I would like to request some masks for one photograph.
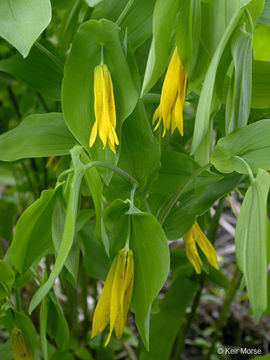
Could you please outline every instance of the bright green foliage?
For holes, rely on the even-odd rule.
[[[270,257],[268,216],[270,176],[270,49],[269,41],[270,0],[0,0],[0,312],[0,359],[12,360],[11,340],[7,340],[14,328],[18,328],[31,348],[35,360],[83,359],[114,360],[120,358],[147,360],[179,360],[186,343],[202,344],[201,358],[216,359],[215,346],[221,342],[230,304],[239,288],[249,300],[252,314],[256,321],[269,312],[270,287],[267,273]],[[103,285],[116,255],[121,249],[132,250],[135,268],[125,284],[127,270],[123,265],[106,288],[111,301],[101,301],[100,324],[107,322],[115,324],[109,345],[102,347],[110,329],[99,327],[101,333],[90,339],[93,316]],[[196,274],[188,259],[182,239],[196,222],[213,245],[218,241],[217,268],[211,267],[202,251],[196,248],[197,239],[192,239],[188,248],[189,258],[196,254],[202,260],[201,275]],[[201,298],[211,302],[213,298],[221,307],[219,318],[201,330],[198,309],[205,304]],[[232,236],[235,223],[236,264],[221,250],[219,235],[228,230]],[[187,83],[186,88],[173,71],[166,72],[173,53],[182,74]],[[152,122],[165,112],[164,107],[170,110],[163,125],[154,130]],[[183,133],[169,124],[179,121],[177,117],[183,105]],[[236,268],[231,281],[223,267]],[[89,143],[90,133],[96,134],[94,124],[98,124],[96,140]],[[105,71],[94,77],[96,67]],[[128,312],[125,329],[119,329],[123,323]],[[114,291],[117,287],[125,290],[118,294]],[[178,99],[180,88],[184,103]],[[114,335],[122,333],[119,339]]]

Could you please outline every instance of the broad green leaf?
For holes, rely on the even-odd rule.
[[[180,4],[176,36],[176,40],[178,51],[180,55],[181,61],[186,70],[187,70],[188,76],[192,76],[192,73],[196,64],[200,43],[201,27],[201,4],[200,0],[182,0]]]
[[[71,51],[67,58],[65,66],[62,93],[62,102],[65,120],[69,128],[75,137],[85,148],[90,154],[92,159],[115,164],[117,160],[115,156],[107,145],[104,150],[98,135],[93,147],[89,149],[89,138],[91,129],[95,121],[94,110],[93,76],[95,66],[99,65],[101,61],[101,44],[103,47],[104,63],[107,64],[111,74],[113,84],[116,108],[117,122],[116,131],[120,140],[122,123],[133,110],[138,99],[138,95],[133,84],[129,70],[124,56],[119,38],[118,29],[116,25],[110,21],[104,19],[99,21],[91,20],[82,24],[75,35]],[[119,151],[119,147],[117,147],[117,152]]]
[[[270,61],[260,61],[256,60],[258,61],[253,61],[252,72],[252,95],[251,108],[269,108],[270,106]]]
[[[51,339],[55,340],[56,343],[60,351],[62,351],[67,348],[69,341],[69,328],[65,317],[62,309],[55,295],[51,292],[49,295],[49,300],[47,306],[48,306],[47,323],[47,331]]]
[[[91,7],[95,7],[97,5],[104,0],[85,0],[87,4]]]
[[[198,283],[195,282],[188,279],[188,277],[180,272],[175,278],[173,282],[165,294],[160,304],[160,312],[154,315],[153,316],[150,323],[150,338],[149,345],[150,351],[142,350],[139,359],[142,360],[154,360],[159,359],[166,360],[170,359],[170,355],[172,350],[175,339],[177,335],[186,312],[186,310],[195,292],[198,288]]]
[[[41,93],[45,97],[54,100],[61,100],[61,84],[63,76],[63,68],[55,54],[54,56],[58,62],[55,61],[45,53],[35,46],[34,46],[30,52],[26,59],[25,59],[19,54],[14,55],[6,59],[0,61],[0,71],[11,75],[25,83],[35,90]],[[47,46],[47,42],[43,45]]]
[[[251,0],[248,5],[248,9],[253,20],[254,22],[259,17],[263,9],[265,4],[265,0]]]
[[[33,44],[50,22],[51,18],[51,6],[49,0],[1,0],[0,5],[0,36],[2,37],[15,47],[25,57],[27,56]]]
[[[134,287],[132,301],[132,306],[135,316],[136,324],[145,346],[148,350],[149,346],[149,332],[151,305],[164,284],[168,275],[169,267],[169,249],[166,237],[160,225],[154,216],[146,213],[135,213],[131,215],[131,223],[130,246],[134,253],[134,266],[135,270]]]
[[[59,49],[62,53],[66,53],[66,52],[69,48],[76,31],[79,24],[79,16],[81,8],[82,8],[83,2],[82,0],[75,0],[70,3],[70,5],[65,9],[65,14],[61,22],[61,24],[59,30],[58,41],[59,45]]]
[[[258,174],[253,184],[251,184],[245,195],[237,221],[235,238],[236,248],[236,255],[238,266],[243,273],[251,306],[254,316],[257,321],[261,315],[267,308],[267,267],[268,263],[267,259],[268,249],[268,224],[266,204],[270,183],[270,176],[266,171],[259,169]]]
[[[56,200],[56,190],[44,190],[39,198],[30,206],[23,213],[16,224],[14,237],[11,244],[10,251],[12,261],[16,269],[21,273],[25,273],[33,263],[35,260],[39,259],[52,249],[51,232],[51,226],[52,214]]]
[[[2,360],[13,360],[13,355],[12,351],[11,342],[12,341],[8,340],[4,343],[1,343],[0,346],[0,355]]]
[[[83,169],[82,165],[79,160],[82,149],[78,146],[75,146],[71,151],[72,158],[74,166],[74,172],[72,176],[69,196],[67,206],[65,221],[61,243],[58,253],[57,252],[55,263],[52,271],[49,276],[48,280],[40,287],[34,295],[32,299],[30,304],[29,311],[31,313],[47,294],[53,285],[56,279],[59,275],[65,263],[72,246],[74,237],[79,197],[81,181],[83,174]]]
[[[10,295],[11,287],[15,279],[15,275],[10,265],[6,262],[2,260],[0,260],[0,298],[1,300]]]
[[[151,193],[161,194],[168,195],[176,193],[179,188],[184,185],[187,181],[200,167],[188,154],[171,151],[163,151],[161,157],[161,168],[159,172],[159,176],[157,180],[153,185],[151,189]],[[198,187],[219,181],[223,177],[210,171],[206,170],[197,176],[184,191],[189,191],[197,187]]]
[[[197,216],[203,215],[215,202],[217,200],[233,190],[239,183],[242,177],[238,174],[230,174],[223,179],[216,183],[207,185],[203,192],[199,196],[195,193],[185,194],[180,198],[179,204],[176,205],[166,219],[164,223],[164,229],[168,239],[173,240],[179,239],[181,237],[189,230],[195,221]]]
[[[0,319],[0,322],[3,323],[7,331],[11,334],[12,331],[14,327],[20,328],[27,341],[31,347],[33,354],[35,350],[37,343],[37,336],[35,328],[31,320],[28,316],[21,312],[16,311],[15,309],[9,308],[2,316]]]
[[[89,222],[78,234],[81,241],[81,248],[83,256],[83,260],[84,266],[89,275],[97,279],[105,280],[107,274],[110,266],[109,258],[106,253],[104,248],[101,243],[101,242],[96,239],[93,232],[93,227]]]
[[[162,74],[165,68],[168,64],[173,45],[172,42],[172,35],[174,27],[176,24],[176,14],[179,7],[180,0],[157,0],[155,4],[153,16],[153,38],[147,62],[142,89],[141,96],[148,92],[157,81]]]
[[[153,215],[141,212],[133,206],[127,201],[116,200],[105,210],[105,223],[110,232],[110,236],[112,249],[110,252],[114,256],[118,250],[124,247],[125,242],[130,221],[130,247],[134,254],[134,287],[131,308],[135,315],[136,325],[146,348],[149,348],[149,325],[150,321],[151,305],[161,289],[167,277],[169,269],[169,250],[166,237],[159,223]]]
[[[192,145],[192,154],[194,154],[203,140],[208,130],[212,112],[217,108],[217,105],[215,95],[215,90],[218,88],[217,83],[217,77],[221,86],[224,79],[232,57],[228,53],[228,48],[231,37],[243,14],[245,9],[243,6],[237,10],[228,25],[217,47],[208,70],[201,92],[196,115]],[[221,71],[218,73],[218,68]]]
[[[56,203],[52,216],[52,225],[51,227],[52,239],[56,253],[58,252],[60,247],[62,238],[65,220],[66,211],[64,206],[59,199]],[[80,252],[78,242],[74,241],[71,249],[65,262],[65,266],[72,276],[73,278],[73,284],[76,288],[77,277],[78,273],[79,259]]]
[[[253,43],[254,59],[259,60],[264,60],[269,61],[270,57],[270,48],[267,44],[270,34],[270,27],[266,25],[257,24],[254,30]]]
[[[122,129],[121,146],[121,150],[118,167],[124,170],[131,175],[137,180],[138,184],[136,191],[136,196],[141,195],[144,200],[145,193],[157,176],[160,165],[160,151],[157,139],[154,136],[143,104],[140,100],[133,113],[125,122]],[[130,196],[132,185],[129,181],[115,173],[110,184],[105,190],[106,197],[110,200],[111,199],[120,198],[125,199]]]
[[[14,225],[17,214],[17,209],[16,205],[12,202],[7,201],[4,199],[0,199],[0,220],[1,218],[0,227],[0,237],[4,239],[9,242],[10,242],[12,238],[13,230]]]
[[[226,127],[226,133],[230,133],[235,130],[244,126],[247,124],[250,110],[251,94],[252,56],[251,41],[252,43],[252,34],[244,29],[239,29],[232,40],[232,51],[234,68],[228,93],[226,105],[226,117],[225,121]]]
[[[264,7],[257,21],[258,23],[268,25],[269,27],[270,23],[270,2],[269,0],[265,0]]]
[[[152,32],[152,19],[154,6],[155,4],[155,0],[134,0],[133,4],[128,12],[128,13],[121,23],[121,28],[123,33],[127,29],[128,38],[132,48],[134,51],[140,46],[151,36]]]
[[[247,169],[244,164],[234,156],[238,156],[244,159],[250,166],[253,172],[257,172],[259,168],[270,170],[270,146],[269,142],[270,130],[270,122],[268,118],[264,120],[261,120],[235,131],[219,140],[212,154],[211,159],[212,164],[220,171],[224,173],[229,173],[235,171],[244,174],[248,174]]]
[[[0,161],[13,161],[25,158],[65,155],[69,154],[69,150],[76,144],[75,140],[67,128],[61,113],[50,113],[46,114],[36,114],[28,116],[15,128],[7,132],[0,135]]]

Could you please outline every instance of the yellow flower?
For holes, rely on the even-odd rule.
[[[186,90],[187,74],[181,62],[178,54],[177,47],[176,47],[171,58],[164,81],[162,89],[160,103],[153,116],[153,125],[158,119],[158,121],[154,129],[155,131],[157,129],[163,119],[163,132],[162,136],[164,136],[167,130],[171,129],[171,135],[177,127],[181,135],[183,135],[183,108]]]
[[[93,323],[91,337],[92,339],[97,333],[101,333],[105,329],[108,324],[110,324],[110,329],[109,334],[105,343],[105,347],[109,343],[114,326],[115,328],[116,336],[120,337],[123,332],[133,291],[134,267],[133,253],[131,250],[121,249],[114,259],[104,284],[104,286],[94,313]]]
[[[107,65],[103,64],[95,67],[94,72],[94,102],[95,122],[92,128],[90,135],[89,142],[89,146],[92,147],[96,139],[97,131],[103,144],[103,149],[106,145],[107,141],[111,150],[115,153],[115,144],[119,145],[118,137],[115,130],[116,128],[116,117],[115,104],[113,90],[113,86],[111,76]]]
[[[218,269],[217,262],[217,256],[215,250],[213,246],[204,234],[200,228],[197,222],[195,222],[190,230],[185,234],[183,238],[185,243],[186,253],[189,260],[193,266],[198,275],[201,271],[202,262],[199,256],[196,244],[197,243],[211,265],[217,269]]]
[[[22,332],[19,328],[14,328],[12,331],[11,336],[11,340],[12,350],[14,358],[14,360],[33,360],[33,358],[31,350],[29,346],[26,341]]]

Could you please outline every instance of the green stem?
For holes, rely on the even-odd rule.
[[[225,327],[229,312],[231,304],[235,296],[235,294],[240,284],[242,275],[239,269],[236,264],[232,280],[228,289],[225,296],[224,302],[221,309],[218,321],[217,321],[213,337],[211,343],[211,345],[206,355],[206,360],[210,359],[215,347],[215,345],[220,336],[222,329]]]
[[[192,304],[191,311],[186,317],[180,329],[178,337],[176,341],[173,353],[170,360],[176,360],[180,359],[180,357],[184,348],[187,335],[193,320],[200,302],[201,297],[203,288],[207,277],[205,272],[200,275],[200,288],[195,295]],[[213,245],[216,239],[219,223],[220,215],[221,217],[224,201],[223,197],[219,202],[214,216],[212,219],[210,227],[206,236]]]
[[[119,168],[112,165],[108,164],[98,161],[93,161],[88,164],[84,166],[85,171],[90,168],[95,167],[101,167],[109,169],[115,172],[116,172],[124,177],[130,182],[133,184],[137,184],[137,183],[136,179],[123,170]]]
[[[50,51],[38,42],[35,42],[35,46],[49,57],[50,57],[61,70],[63,70],[64,66],[62,62]]]
[[[133,4],[134,0],[129,0],[126,5],[122,12],[118,18],[116,22],[117,25],[120,26],[122,22],[129,10]]]
[[[50,112],[50,111],[45,101],[40,93],[36,92],[35,92],[37,97],[38,97],[39,100],[41,105],[42,106],[44,111],[46,112]]]
[[[209,168],[211,164],[209,162],[208,164],[200,168],[195,172],[189,178],[178,190],[175,194],[170,200],[163,211],[161,213],[158,218],[162,226],[173,207],[176,203],[181,195],[195,178],[201,174],[204,171]]]

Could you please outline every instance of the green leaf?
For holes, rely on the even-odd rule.
[[[83,260],[84,266],[89,275],[97,279],[105,280],[107,274],[110,266],[109,258],[106,253],[100,241],[95,238],[92,227],[90,223],[89,223],[79,232],[79,236],[81,240],[81,247],[83,255]]]
[[[52,58],[35,46],[34,46],[30,52],[26,59],[25,59],[19,54],[14,55],[6,59],[0,61],[0,71],[7,73],[11,75],[25,83],[35,90],[41,93],[45,97],[54,100],[61,100],[61,84],[63,76],[63,69],[59,63],[52,60]]]
[[[37,336],[35,328],[32,322],[28,316],[21,312],[16,311],[15,309],[9,308],[5,313],[0,319],[1,323],[3,323],[7,331],[11,334],[14,327],[18,327],[22,332],[31,347],[33,354],[35,350],[37,343]]]
[[[264,7],[257,21],[258,23],[268,25],[269,27],[270,23],[270,2],[269,0],[265,0]]]
[[[49,0],[1,0],[0,7],[0,35],[11,44],[25,57],[27,56],[33,44],[50,22],[51,18],[51,6]]]
[[[53,285],[56,279],[59,275],[65,263],[72,246],[73,242],[73,238],[75,233],[75,228],[77,213],[81,181],[83,174],[83,167],[79,160],[80,155],[82,151],[82,148],[76,145],[71,151],[72,158],[74,166],[74,173],[72,176],[69,196],[67,206],[65,221],[61,243],[59,250],[57,254],[54,266],[52,271],[49,276],[48,280],[40,287],[34,295],[32,299],[30,304],[29,311],[31,313],[47,294]]]
[[[150,321],[151,305],[161,289],[167,277],[169,269],[169,249],[165,235],[159,223],[153,215],[141,212],[133,206],[127,201],[116,200],[105,210],[105,223],[110,233],[110,240],[111,246],[110,253],[113,257],[119,249],[123,248],[128,234],[129,221],[130,223],[130,247],[134,254],[134,287],[131,308],[135,315],[136,324],[141,337],[146,348],[149,348],[149,325]]]
[[[212,164],[220,171],[224,173],[229,173],[235,171],[244,174],[248,174],[246,167],[234,156],[238,156],[244,159],[250,166],[253,172],[256,173],[259,168],[270,170],[270,146],[269,142],[270,130],[270,123],[268,119],[261,120],[235,131],[219,140],[212,154],[211,159]]]
[[[196,115],[192,145],[192,154],[194,154],[203,140],[204,137],[207,133],[212,112],[216,109],[217,105],[214,90],[217,89],[217,78],[219,78],[219,82],[222,83],[231,60],[231,57],[228,53],[228,47],[231,37],[243,14],[245,9],[243,6],[236,11],[225,31],[217,47],[208,70],[201,92]],[[220,68],[220,72],[218,74],[218,68]]]
[[[55,295],[51,292],[49,295],[48,307],[47,326],[47,331],[51,339],[55,340],[56,343],[60,351],[62,351],[66,349],[69,343],[69,328],[65,317],[62,309]]]
[[[133,110],[137,102],[138,96],[132,81],[129,69],[126,62],[119,39],[118,29],[116,25],[110,21],[104,19],[99,21],[91,20],[82,24],[75,35],[71,51],[67,59],[65,66],[62,94],[62,102],[65,120],[69,128],[78,141],[81,143],[90,154],[92,159],[114,164],[118,161],[107,145],[104,150],[101,141],[98,136],[93,148],[89,148],[89,140],[90,132],[95,120],[94,109],[93,77],[95,66],[99,65],[101,60],[101,45],[103,45],[104,63],[107,64],[111,74],[113,84],[116,107],[117,122],[116,131],[120,139],[122,123]]]
[[[6,262],[2,260],[0,260],[0,298],[1,300],[5,298],[7,296],[9,296],[11,290],[11,286],[13,283],[15,279],[15,275],[10,265]]]
[[[258,61],[253,61],[252,72],[252,95],[251,108],[269,108],[270,106],[270,61],[260,61],[256,60]]]
[[[268,247],[268,234],[267,227],[269,226],[267,216],[266,204],[270,183],[270,176],[266,171],[259,169],[258,174],[253,184],[251,184],[245,195],[237,221],[235,238],[236,248],[236,255],[238,266],[243,273],[251,306],[256,322],[267,307],[267,267],[268,263],[267,259]]]
[[[175,206],[166,219],[164,223],[164,229],[168,239],[171,240],[176,240],[183,236],[191,227],[195,221],[197,216],[203,215],[215,202],[217,200],[233,190],[239,183],[242,177],[238,174],[235,173],[224,177],[225,178],[216,183],[207,185],[204,190],[199,196],[195,193],[185,194],[179,199],[179,204]]]
[[[25,273],[33,263],[35,260],[39,259],[52,249],[51,232],[51,226],[52,214],[56,200],[56,190],[44,190],[42,193],[40,198],[36,200],[33,204],[26,209],[19,219],[16,225],[14,237],[10,249],[11,259],[16,269],[21,273]]]
[[[177,29],[176,36],[176,41],[179,54],[182,62],[184,66],[188,73],[188,77],[192,77],[192,73],[196,64],[200,44],[201,26],[201,4],[200,0],[182,0],[180,4]]]
[[[226,105],[226,117],[225,121],[226,127],[226,133],[229,133],[239,128],[243,127],[247,124],[250,110],[251,95],[252,53],[251,43],[252,41],[252,34],[244,29],[239,29],[232,40],[232,50],[234,69],[228,93]],[[250,26],[254,26],[251,23]]]
[[[140,46],[151,36],[152,32],[152,21],[153,11],[155,3],[155,0],[134,0],[133,4],[130,9],[128,13],[121,23],[121,28],[123,33],[127,28],[128,38],[131,46],[134,51]]]
[[[160,304],[160,312],[153,316],[150,323],[151,326],[150,331],[150,351],[143,350],[140,355],[140,360],[157,360],[155,359],[169,360],[170,356],[176,336],[177,336],[188,306],[195,292],[198,288],[198,283],[190,280],[185,275],[180,272],[175,278]]]
[[[65,214],[66,216],[65,207],[59,199],[55,205],[52,217],[52,228],[51,226],[52,239],[56,253],[58,253],[61,243],[61,239],[62,239],[65,220]],[[75,288],[76,286],[79,263],[79,258],[80,252],[78,242],[74,241],[71,249],[65,262],[65,266],[72,276],[73,278],[73,284]]]
[[[168,64],[172,49],[173,45],[172,40],[172,35],[173,29],[176,24],[176,14],[179,6],[180,0],[157,0],[155,4],[153,16],[153,38],[147,62],[147,66],[145,72],[141,95],[143,95],[148,92],[157,81],[162,74],[165,68]]]
[[[65,155],[69,154],[69,150],[76,144],[75,140],[67,128],[64,121],[61,113],[50,113],[46,114],[35,114],[27,117],[15,128],[7,132],[0,135],[0,161],[13,161],[25,158]]]
[[[160,166],[160,151],[158,141],[154,136],[150,125],[147,116],[143,103],[139,101],[133,113],[125,122],[122,129],[121,146],[121,151],[118,166],[136,179],[138,183],[138,186],[136,190],[136,196],[141,195],[144,199],[146,191],[149,189],[150,185],[155,179]],[[125,199],[129,197],[132,185],[125,179],[116,174],[115,173],[109,186],[105,189],[106,198],[110,200],[111,199],[120,198]]]
[[[159,194],[168,195],[176,193],[179,188],[184,185],[187,181],[200,167],[188,154],[171,151],[162,151],[161,162],[162,165],[160,170],[158,179],[153,185],[151,189],[151,193],[155,194]],[[222,177],[219,175],[207,170],[205,170],[194,179],[191,183],[184,191],[189,191],[197,187],[198,187],[219,181]]]
[[[164,284],[168,275],[169,267],[169,249],[166,237],[159,223],[154,216],[146,213],[135,213],[131,215],[130,246],[134,253],[134,267],[135,271],[133,297],[132,298],[132,306],[135,316],[136,325],[146,348],[149,349],[149,332],[151,305]]]

